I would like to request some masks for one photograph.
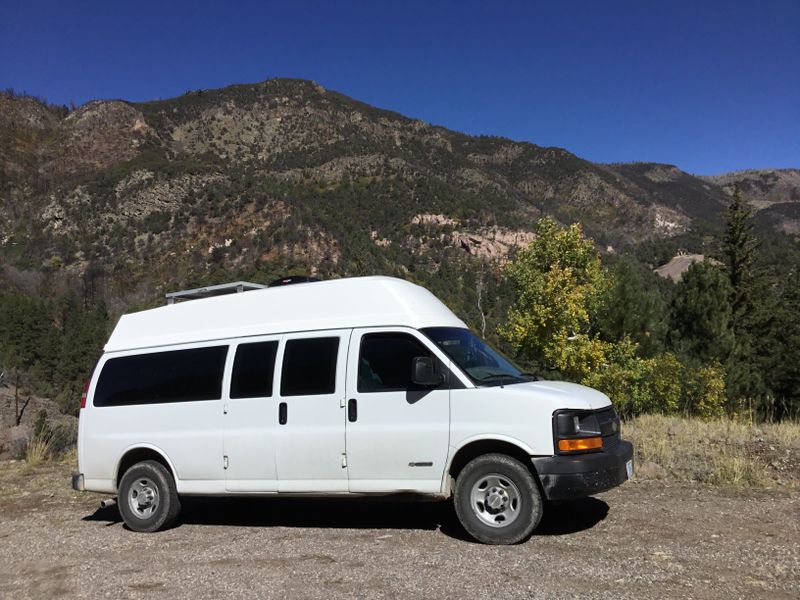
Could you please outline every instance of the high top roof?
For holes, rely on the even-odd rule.
[[[467,327],[442,302],[426,289],[406,281],[391,277],[373,276],[304,283],[184,302],[122,316],[105,347],[106,352],[110,352],[238,337],[302,331],[377,326],[406,326],[416,328],[435,326]]]

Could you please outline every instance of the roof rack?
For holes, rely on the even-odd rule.
[[[172,292],[165,294],[168,305],[183,301],[207,298],[222,295],[237,293],[267,288],[267,285],[241,281],[226,283],[201,288]]]

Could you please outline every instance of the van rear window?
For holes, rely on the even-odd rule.
[[[221,399],[223,373],[228,346],[209,347],[134,355],[110,359],[104,365],[97,384],[93,404],[98,407],[212,400]]]
[[[276,355],[278,346],[278,341],[263,342],[240,344],[237,348],[233,368],[230,397],[234,399],[247,398],[270,397],[272,393],[273,379]]]
[[[295,339],[287,341],[285,346],[281,380],[281,396],[293,396],[331,394],[335,392],[337,354],[339,343],[339,337],[315,338]]]

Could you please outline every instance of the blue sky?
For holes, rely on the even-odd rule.
[[[64,104],[98,98],[122,98],[136,101],[178,95],[188,90],[281,77],[306,78],[372,104],[464,132],[493,134],[565,148],[593,161],[610,162],[641,160],[671,163],[693,173],[709,174],[745,168],[800,167],[800,1],[722,2],[645,1],[481,2],[215,2],[81,2],[0,0],[0,88],[13,87]]]

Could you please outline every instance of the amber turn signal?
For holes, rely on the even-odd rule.
[[[591,437],[589,438],[565,439],[559,440],[558,445],[559,450],[563,452],[585,451],[602,448],[602,437]]]

